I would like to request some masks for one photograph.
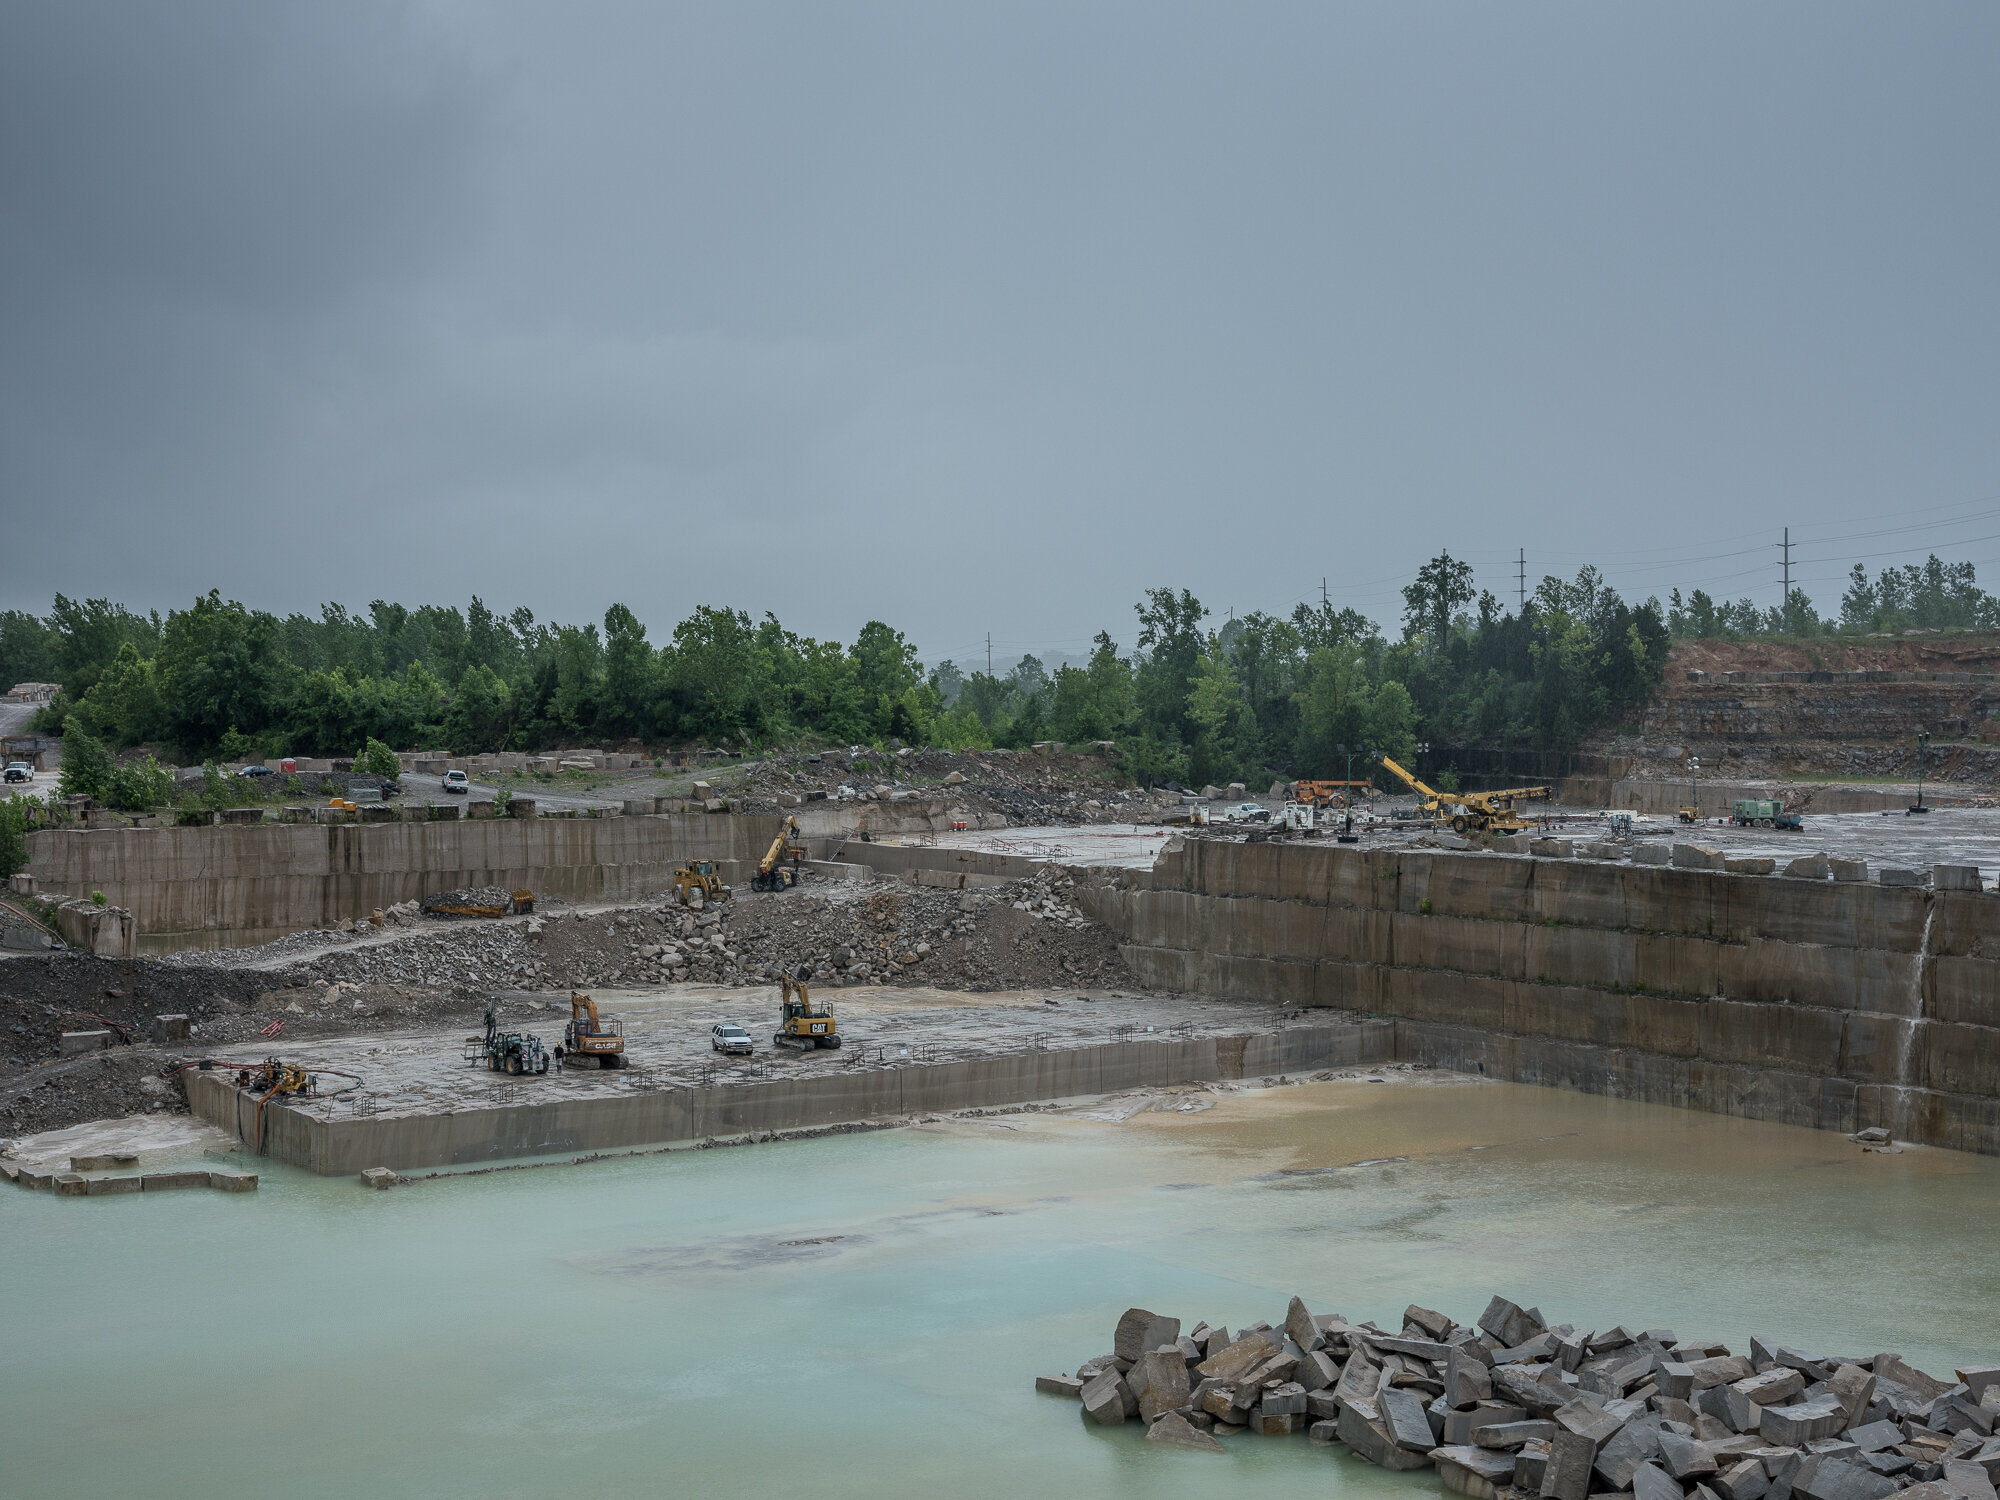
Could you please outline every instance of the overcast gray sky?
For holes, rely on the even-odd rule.
[[[1596,559],[1630,595],[1695,585],[1776,602],[1779,528],[1791,526],[1803,578],[1826,609],[1852,559],[1898,562],[1934,546],[2000,582],[2000,6],[1799,4],[893,4],[13,2],[0,27],[0,605],[44,610],[55,590],[167,609],[209,588],[282,613],[327,601],[486,602],[579,621],[627,601],[660,639],[696,603],[728,604],[846,640],[871,616],[908,630],[929,660],[1083,650],[1099,627],[1131,645],[1133,600],[1150,584],[1191,587],[1221,615],[1331,594],[1393,625],[1400,586],[1440,546],[1477,563],[1480,583],[1511,599],[1517,546],[1533,579]]]

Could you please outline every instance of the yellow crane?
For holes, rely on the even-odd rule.
[[[1462,793],[1441,792],[1429,786],[1385,754],[1381,759],[1381,765],[1423,798],[1422,811],[1434,818],[1448,818],[1452,829],[1459,834],[1479,831],[1512,832],[1534,826],[1514,811],[1515,801],[1548,801],[1552,795],[1549,787],[1536,787]]]
[[[796,818],[788,815],[751,879],[752,891],[775,891],[795,886],[798,878],[798,863],[805,853],[803,847],[793,842],[798,834]]]

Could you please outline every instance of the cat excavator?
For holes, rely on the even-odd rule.
[[[1552,795],[1550,787],[1536,787],[1462,793],[1441,792],[1427,785],[1388,756],[1383,755],[1380,764],[1422,798],[1421,809],[1427,816],[1440,821],[1448,820],[1453,831],[1461,835],[1471,832],[1514,832],[1536,826],[1515,812],[1515,801],[1548,801]]]
[[[830,1003],[812,999],[805,983],[797,979],[787,970],[781,970],[781,1029],[773,1036],[774,1044],[783,1047],[795,1047],[802,1051],[820,1048],[838,1049],[842,1042]]]
[[[752,891],[775,891],[796,886],[798,878],[798,865],[805,852],[804,847],[792,841],[799,835],[796,817],[788,816],[751,878]]]

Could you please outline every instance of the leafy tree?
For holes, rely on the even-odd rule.
[[[165,699],[161,693],[153,660],[142,657],[132,640],[121,642],[116,657],[75,707],[74,716],[94,735],[124,747],[157,740],[168,734],[169,720]]]
[[[275,723],[286,695],[288,664],[277,649],[278,622],[266,612],[250,612],[239,601],[223,601],[214,589],[187,610],[169,612],[155,667],[171,736],[184,748],[208,753],[231,726],[253,734]]]
[[[73,717],[66,726],[64,733],[59,788],[64,797],[83,795],[102,801],[107,797],[113,766],[112,756],[103,742],[88,734]]]
[[[1405,638],[1412,641],[1427,637],[1434,649],[1443,649],[1448,639],[1452,622],[1459,609],[1474,598],[1473,571],[1470,565],[1442,553],[1419,569],[1416,580],[1402,590],[1405,601]]]
[[[159,642],[162,631],[157,616],[141,617],[105,599],[74,601],[59,593],[55,597],[49,623],[55,637],[53,654],[60,681],[71,699],[81,698],[96,681],[106,664],[114,660],[121,645],[129,641],[150,657]]]
[[[360,753],[354,759],[354,771],[359,774],[391,778],[397,778],[401,773],[401,765],[396,752],[380,740],[370,738]]]
[[[624,604],[613,604],[604,615],[605,646],[603,683],[599,695],[599,723],[603,733],[618,738],[636,737],[654,725],[659,681],[658,660],[646,640],[645,628]]]
[[[26,610],[0,610],[0,691],[18,682],[52,680],[57,670],[54,635],[41,619]]]
[[[140,759],[115,768],[109,778],[104,799],[109,806],[120,811],[145,813],[170,801],[173,787],[171,774],[149,754]]]
[[[1140,622],[1138,645],[1145,656],[1136,664],[1134,689],[1141,722],[1162,749],[1184,745],[1193,735],[1188,716],[1189,695],[1197,668],[1207,646],[1200,624],[1209,612],[1188,590],[1148,589],[1145,600],[1134,606]]]
[[[465,667],[444,718],[444,734],[448,747],[460,755],[475,754],[505,743],[509,726],[510,695],[506,683],[487,665],[477,663]]]
[[[18,796],[12,796],[0,802],[0,881],[26,868],[28,862],[26,841],[28,799]]]

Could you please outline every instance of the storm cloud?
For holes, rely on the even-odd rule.
[[[1777,529],[1790,524],[1824,608],[1849,560],[1908,543],[1985,561],[1995,499],[1997,16],[1989,7],[1258,5],[17,4],[0,13],[0,605],[43,609],[54,590],[167,608],[209,588],[279,611],[376,598],[488,602],[581,620],[622,599],[660,633],[697,603],[727,603],[847,639],[870,616],[902,625],[929,656],[1081,650],[1100,626],[1130,643],[1130,602],[1151,583],[1187,585],[1217,609],[1285,608],[1320,589],[1391,623],[1399,584],[1442,546],[1478,564],[1482,586],[1510,596],[1517,547],[1533,578],[1595,560],[1636,596],[1681,584],[1775,601]],[[1830,539],[1907,516],[1934,529],[1849,545]]]

